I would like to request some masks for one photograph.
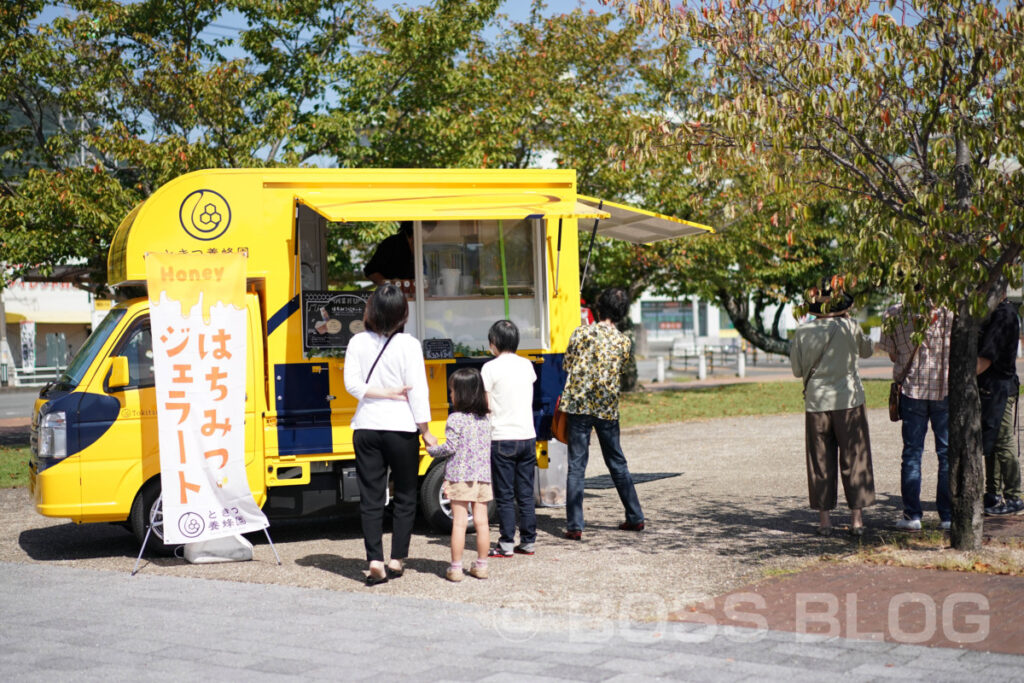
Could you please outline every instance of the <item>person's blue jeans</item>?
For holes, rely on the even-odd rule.
[[[534,545],[536,538],[536,521],[534,491],[534,475],[536,464],[536,439],[521,440],[499,440],[491,442],[491,474],[500,532],[498,544],[506,551],[514,550],[516,525],[516,505],[519,510],[520,543],[525,546]]]
[[[627,523],[637,524],[645,520],[628,466],[620,445],[618,421],[605,420],[589,415],[568,414],[568,464],[566,506],[567,528],[571,531],[582,531],[584,527],[583,510],[584,479],[589,457],[590,434],[592,429],[596,431],[604,460],[625,510]]]
[[[922,519],[921,495],[921,463],[929,422],[932,428],[938,463],[938,473],[936,493],[936,507],[941,521],[950,521],[952,514],[952,505],[949,482],[948,445],[948,425],[949,419],[948,398],[941,400],[916,399],[901,395],[900,400],[900,414],[902,421],[902,435],[903,443],[901,477],[901,492],[905,517],[909,519]]]

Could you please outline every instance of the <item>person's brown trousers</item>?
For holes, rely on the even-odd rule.
[[[875,498],[870,442],[865,409],[863,405],[851,409],[820,412],[806,412],[806,454],[810,508],[817,510],[830,510],[835,508],[837,503],[837,469],[841,476],[847,503],[851,509],[859,509],[872,504]]]

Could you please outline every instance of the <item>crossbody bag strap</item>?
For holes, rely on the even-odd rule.
[[[820,354],[811,367],[806,377],[803,382],[803,392],[805,398],[808,384],[825,354],[829,345],[840,327],[841,323],[837,320],[833,326]]]
[[[397,333],[397,330],[388,337],[377,356],[368,373],[365,382],[368,384],[374,370],[386,348]]]
[[[917,344],[914,348],[905,367],[904,371],[898,379],[894,378],[896,384],[901,386],[908,376],[917,353],[921,345]]]

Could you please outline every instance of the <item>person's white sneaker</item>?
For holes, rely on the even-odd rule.
[[[940,529],[946,531],[950,530],[951,526],[951,521],[941,521],[940,524]]]
[[[902,518],[897,521],[895,526],[898,530],[909,531],[920,531],[922,527],[920,519],[910,519]]]

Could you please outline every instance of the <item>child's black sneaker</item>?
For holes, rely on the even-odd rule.
[[[488,557],[503,558],[511,558],[514,554],[512,550],[506,550],[499,544],[493,547],[488,554]]]

